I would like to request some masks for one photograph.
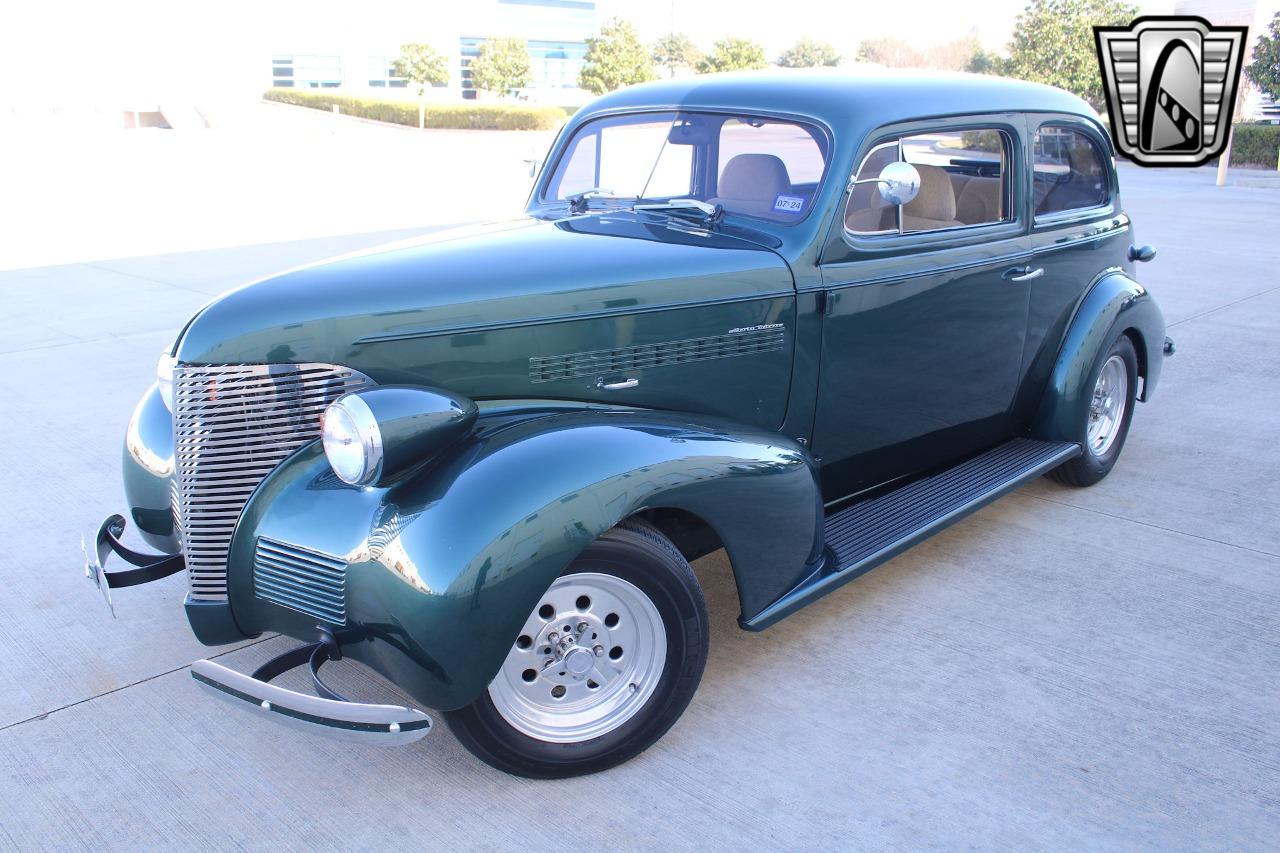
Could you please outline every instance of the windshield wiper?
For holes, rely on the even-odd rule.
[[[662,202],[637,204],[632,208],[637,211],[648,210],[660,210],[678,214],[687,213],[696,213],[704,217],[710,223],[716,223],[723,215],[723,206],[718,203],[713,204],[701,200],[690,198],[674,198]]]
[[[593,198],[612,199],[621,199],[629,197],[615,195],[612,190],[598,187],[593,187],[565,196],[565,200],[569,203],[570,212],[576,214],[586,213],[589,209],[588,201]]]

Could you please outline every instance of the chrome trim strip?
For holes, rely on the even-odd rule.
[[[696,300],[652,306],[630,306],[614,310],[604,310],[575,313],[568,317],[562,315],[531,318],[516,318],[511,320],[392,332],[363,336],[352,341],[353,345],[360,345],[458,334],[494,331],[515,327],[536,326],[659,312],[695,308],[794,296],[796,291],[790,289],[755,293],[743,296],[734,296],[717,299]]]

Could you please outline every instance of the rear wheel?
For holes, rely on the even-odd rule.
[[[1129,337],[1121,334],[1096,366],[1092,378],[1092,392],[1089,406],[1074,438],[1083,448],[1082,454],[1050,472],[1048,476],[1069,485],[1089,486],[1103,479],[1115,465],[1125,442],[1134,410],[1138,375],[1136,352]]]
[[[513,774],[538,778],[558,778],[600,771],[629,759],[661,737],[686,708],[700,680],[708,650],[708,618],[703,594],[689,566],[669,540],[645,525],[627,523],[605,534],[582,553],[542,596],[486,693],[469,706],[446,715],[451,728],[469,750],[487,763]]]

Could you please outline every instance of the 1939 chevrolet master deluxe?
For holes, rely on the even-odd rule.
[[[123,460],[129,515],[156,555],[123,546],[124,517],[107,519],[87,557],[88,571],[104,591],[186,571],[190,626],[209,645],[277,631],[306,643],[246,675],[206,660],[192,664],[193,677],[216,694],[266,717],[373,741],[414,741],[432,726],[421,709],[350,702],[324,684],[320,665],[343,655],[368,665],[448,720],[462,742],[487,763],[517,774],[554,778],[609,768],[653,744],[682,713],[700,680],[708,648],[707,606],[687,561],[724,546],[736,579],[743,628],[759,631],[1041,473],[1080,487],[1104,478],[1120,455],[1137,399],[1149,399],[1171,348],[1158,307],[1133,272],[1154,250],[1134,245],[1106,133],[1083,101],[1055,89],[988,77],[802,73],[706,76],[634,87],[603,97],[574,116],[556,139],[521,220],[387,247],[278,275],[228,293],[205,307],[182,330],[129,423]],[[269,681],[295,666],[311,666],[317,696],[285,689]],[[106,572],[112,551],[135,568]]]

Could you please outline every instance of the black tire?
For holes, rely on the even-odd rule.
[[[1111,471],[1122,452],[1135,408],[1138,371],[1137,355],[1131,340],[1127,335],[1121,334],[1098,360],[1091,372],[1087,387],[1092,393],[1104,366],[1113,357],[1118,357],[1123,362],[1128,381],[1124,412],[1120,420],[1116,434],[1107,450],[1099,455],[1091,449],[1088,437],[1090,414],[1086,411],[1077,426],[1076,434],[1069,439],[1079,442],[1083,449],[1081,455],[1049,472],[1047,476],[1059,482],[1076,487],[1086,487],[1098,483]]]
[[[667,652],[663,669],[651,696],[635,714],[613,730],[593,739],[572,743],[557,743],[535,739],[515,729],[499,712],[487,690],[469,706],[444,714],[451,730],[472,754],[494,767],[517,776],[545,779],[564,778],[602,771],[629,760],[661,738],[683,713],[700,682],[709,649],[709,618],[702,590],[688,563],[670,541],[648,525],[626,521],[591,544],[563,571],[562,576],[585,570],[612,575],[634,584],[650,599],[659,612],[666,635]]]

